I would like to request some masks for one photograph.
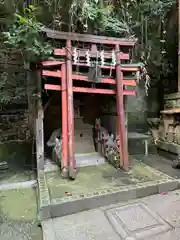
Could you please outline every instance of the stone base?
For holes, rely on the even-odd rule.
[[[168,152],[170,152],[174,154],[180,154],[180,145],[174,143],[170,143],[159,140],[156,141],[157,148],[164,150]]]
[[[75,240],[94,239],[99,240],[106,239],[121,240],[119,239],[128,240],[171,240],[179,240],[180,232],[180,219],[177,217],[180,216],[180,210],[179,206],[180,202],[180,191],[176,191],[164,195],[157,194],[157,195],[145,198],[117,204],[99,208],[63,217],[50,219],[42,222],[42,228],[44,235],[44,239],[53,240],[60,240],[64,239],[69,240]]]
[[[138,184],[135,186],[124,187],[110,190],[110,189],[102,191],[97,196],[97,193],[91,194],[88,196],[82,196],[80,195],[73,198],[68,197],[63,199],[53,199],[50,205],[45,206],[40,209],[39,220],[42,221],[51,218],[60,217],[88,210],[93,209],[104,206],[107,206],[111,204],[115,204],[119,202],[123,202],[144,197],[160,193],[167,191],[171,191],[175,190],[179,188],[179,184],[178,180],[161,180],[163,181],[158,181],[151,183],[142,184]]]
[[[59,217],[71,214],[104,206],[147,196],[167,191],[171,191],[179,188],[179,181],[160,172],[142,163],[136,162],[134,168],[128,173],[118,172],[108,164],[105,166],[101,165],[94,167],[86,167],[83,171],[78,173],[76,180],[72,181],[66,180],[62,180],[60,176],[56,175],[53,175],[53,173],[39,174],[39,182],[38,186],[39,198],[39,219],[43,220],[55,217]],[[94,171],[98,168],[97,172]]]

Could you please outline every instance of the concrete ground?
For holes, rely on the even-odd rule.
[[[172,192],[166,192],[156,195],[129,202],[113,205],[79,213],[59,218],[50,219],[50,220],[43,221],[42,225],[44,234],[44,240],[92,240],[90,239],[99,240],[151,240],[180,240],[180,190]]]

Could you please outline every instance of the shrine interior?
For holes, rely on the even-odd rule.
[[[88,154],[96,152],[95,148],[94,135],[93,127],[95,126],[95,119],[99,118],[103,115],[103,111],[110,100],[114,100],[113,96],[108,96],[100,94],[80,93],[73,93],[74,109],[74,140],[75,154]],[[61,95],[61,91],[47,91],[43,93],[43,102],[45,107],[44,116],[44,138],[45,150],[46,154],[50,157],[52,152],[51,148],[47,147],[47,142],[53,132],[57,129],[61,129],[62,123],[62,110],[61,106],[62,104]],[[91,85],[93,83],[86,83],[86,87]],[[80,84],[83,85],[83,83]]]

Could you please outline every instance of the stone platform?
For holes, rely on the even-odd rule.
[[[80,154],[75,154],[76,166],[78,167],[93,166],[100,165],[105,163],[105,161],[104,157],[100,154],[96,152],[90,152],[92,153]],[[44,171],[46,172],[50,172],[59,171],[59,166],[49,158],[45,158]]]
[[[86,239],[91,240],[91,239],[102,240],[106,239],[111,240],[179,240],[180,232],[180,190],[172,192],[164,194],[160,194],[124,203],[120,203],[87,211],[86,211],[68,216],[46,220],[42,222],[43,233],[44,239],[53,240],[82,240]]]
[[[58,217],[83,211],[96,208],[100,206],[104,206],[115,203],[143,197],[162,192],[174,190],[179,188],[179,181],[150,167],[135,159],[131,159],[131,170],[126,173],[111,166],[112,165],[106,164],[79,168],[76,180],[73,181],[61,179],[59,171],[50,172],[46,172],[41,171],[38,175],[39,201],[39,219],[42,220],[54,217]]]

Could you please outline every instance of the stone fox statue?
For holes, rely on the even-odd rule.
[[[48,141],[47,142],[47,146],[50,147],[55,147],[57,142],[56,139],[62,140],[61,139],[61,129],[59,128],[60,129],[55,129],[52,133]]]
[[[50,147],[54,148],[52,150],[52,160],[55,162],[60,163],[61,159],[62,145],[61,131],[60,127],[59,129],[54,130],[51,135],[47,143],[48,148],[49,147]]]

